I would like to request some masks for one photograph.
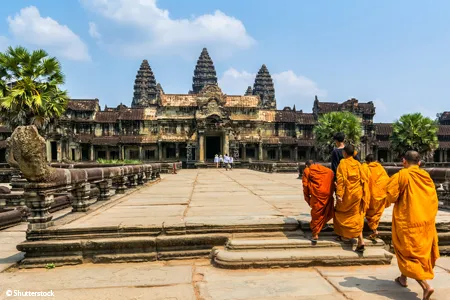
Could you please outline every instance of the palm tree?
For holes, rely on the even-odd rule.
[[[58,86],[64,83],[64,78],[59,61],[54,57],[48,57],[48,53],[43,50],[36,50],[31,53],[23,47],[9,48],[4,53],[0,53],[0,121],[13,129],[18,126],[23,125],[35,125],[40,129],[51,119],[60,117],[65,110],[68,102],[68,96],[66,91],[60,90]]]
[[[318,123],[314,128],[314,133],[316,140],[316,147],[319,151],[320,156],[325,160],[328,160],[334,145],[333,137],[336,132],[343,132],[346,137],[346,142],[352,144],[357,148],[359,147],[362,130],[361,122],[355,115],[349,112],[330,112],[319,117]]]
[[[399,120],[395,121],[393,125],[393,133],[391,137],[391,147],[399,158],[409,150],[414,150],[419,152],[422,157],[431,157],[433,153],[437,148],[439,144],[437,134],[438,129],[437,122],[427,117],[425,117],[420,113],[415,113],[411,114],[406,114],[401,116]]]

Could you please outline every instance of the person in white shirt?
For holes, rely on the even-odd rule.
[[[216,154],[214,158],[214,163],[216,164],[216,168],[220,167],[219,166],[219,156]]]
[[[220,155],[219,158],[219,163],[221,168],[222,168],[224,160],[222,155]]]
[[[234,159],[233,156],[230,156],[229,158],[230,170],[232,170],[233,166]]]
[[[224,158],[224,162],[226,170],[227,172],[229,168],[230,167],[229,162],[230,162],[230,158],[227,153],[226,155],[225,153]]]

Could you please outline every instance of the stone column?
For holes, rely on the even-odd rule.
[[[447,162],[447,149],[443,150],[444,152],[444,162]]]
[[[72,192],[73,197],[72,206],[72,211],[75,212],[85,212],[89,210],[89,205],[90,205],[88,201],[90,196],[90,183],[84,183],[80,185],[77,185]]]
[[[297,163],[298,159],[298,146],[295,146],[294,149],[294,159]]]
[[[124,194],[127,188],[126,185],[127,181],[127,177],[126,176],[122,176],[118,179],[117,186],[115,193],[118,194]]]
[[[94,161],[95,160],[94,151],[94,147],[91,143],[90,148],[90,161]]]
[[[25,190],[24,196],[27,206],[30,210],[30,215],[27,219],[28,223],[29,221],[28,228],[29,230],[40,229],[44,229],[49,227],[53,225],[52,216],[49,211],[51,205],[54,201],[54,197],[53,194],[42,192],[35,190]]]
[[[230,155],[229,150],[229,132],[227,131],[225,131],[224,136],[224,142],[223,149],[223,153],[226,154]]]
[[[162,145],[161,141],[158,141],[158,160],[161,161],[162,161],[162,156],[163,152]]]
[[[106,159],[109,160],[110,160],[110,151],[109,147],[106,147]]]
[[[445,150],[441,149],[439,151],[439,162],[443,162],[444,160],[444,151]]]
[[[242,161],[245,161],[246,159],[246,143],[242,143]]]
[[[111,195],[110,190],[112,186],[112,179],[108,179],[99,183],[99,189],[100,191],[99,200],[106,200],[110,199]]]
[[[138,184],[138,175],[131,175],[129,176],[128,177],[129,187],[133,188],[137,186]]]
[[[259,141],[258,154],[258,159],[259,161],[263,161],[263,145],[262,140],[260,143]]]
[[[51,144],[51,143],[48,139],[46,142],[46,149],[47,157],[47,161],[50,162],[52,161]]]
[[[121,160],[125,160],[125,150],[123,145],[120,145],[119,150],[120,161]]]
[[[138,147],[139,151],[139,160],[143,161],[143,157],[144,159],[143,155],[143,151],[142,146],[140,146]]]
[[[280,143],[278,146],[278,161],[281,161],[282,159],[282,148]]]
[[[179,143],[175,143],[175,148],[176,152],[175,156],[176,154],[176,158],[178,161],[180,154]]]
[[[62,143],[63,142],[59,141],[57,143],[57,161],[60,162],[62,161],[63,157],[62,147]]]
[[[308,147],[306,151],[306,160],[312,159],[311,158],[311,147]]]
[[[205,158],[204,159],[205,153],[204,144],[204,131],[199,131],[199,160],[200,162],[204,162]]]

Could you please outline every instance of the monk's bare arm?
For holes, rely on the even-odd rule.
[[[310,205],[310,199],[309,182],[309,170],[307,169],[305,169],[303,173],[302,180],[304,197],[305,201]]]
[[[396,173],[391,177],[387,186],[386,189],[387,194],[386,199],[386,206],[388,206],[392,203],[395,203],[398,199],[400,194],[400,190],[399,173]]]

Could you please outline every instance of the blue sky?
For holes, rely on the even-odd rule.
[[[142,59],[148,59],[158,81],[166,93],[187,93],[191,87],[195,63],[203,47],[207,47],[215,65],[221,88],[226,94],[243,94],[262,64],[266,64],[274,78],[278,109],[295,104],[297,108],[310,113],[316,93],[321,101],[341,102],[353,96],[363,102],[374,101],[377,107],[376,122],[391,122],[404,113],[419,112],[434,118],[436,113],[449,110],[450,74],[450,2],[435,0],[427,4],[423,1],[403,0],[359,1],[355,0],[329,1],[203,0],[182,1],[178,0],[17,0],[3,2],[0,17],[0,49],[4,50],[9,45],[23,45],[31,49],[42,48],[60,59],[66,76],[65,86],[72,98],[99,98],[102,105],[115,106],[120,103],[131,104],[135,76]]]

